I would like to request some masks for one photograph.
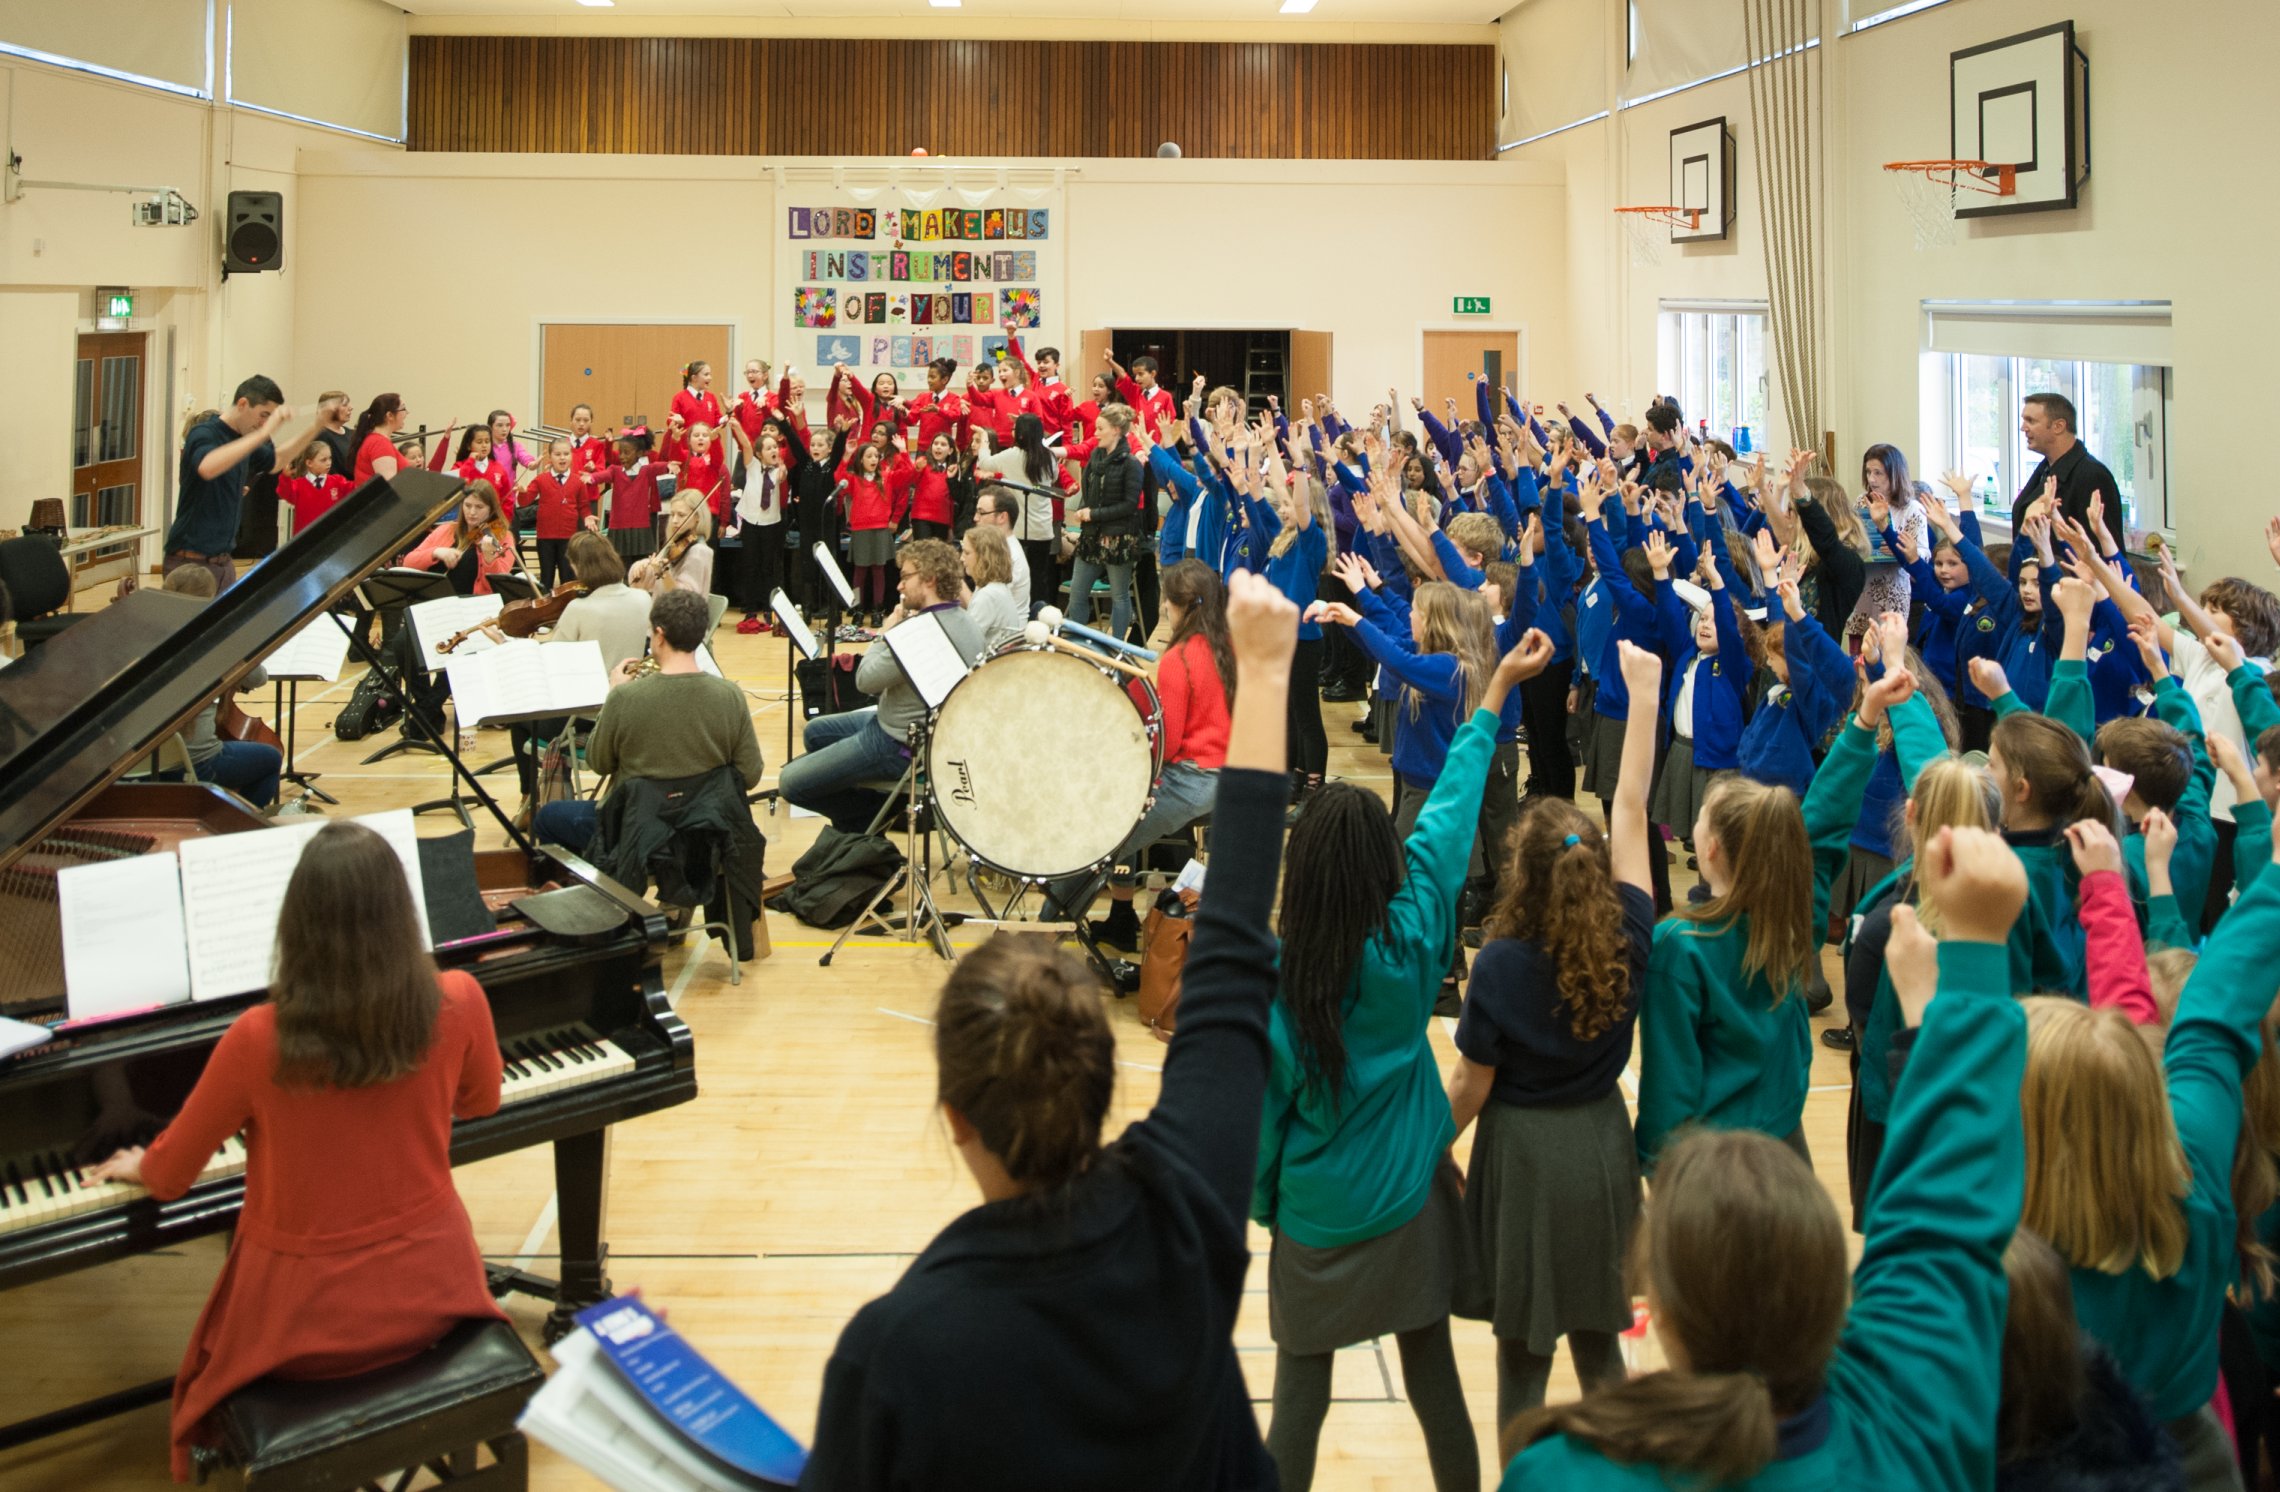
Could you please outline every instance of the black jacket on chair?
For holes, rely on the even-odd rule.
[[[673,906],[704,907],[708,919],[728,922],[736,934],[735,956],[740,962],[752,956],[751,924],[759,909],[766,841],[753,820],[744,785],[733,766],[723,765],[699,776],[676,779],[622,778],[599,807],[597,829],[587,857],[605,874],[640,894],[654,881],[659,902]],[[726,886],[716,883],[715,864],[724,866]],[[735,916],[728,915],[732,895]]]
[[[1087,528],[1100,538],[1143,534],[1142,466],[1122,441],[1096,449],[1084,468],[1078,507],[1088,511]]]

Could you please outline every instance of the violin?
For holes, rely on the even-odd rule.
[[[539,630],[556,624],[570,603],[588,594],[590,589],[578,580],[561,582],[551,594],[534,599],[508,601],[492,621],[464,628],[436,647],[437,654],[449,654],[466,639],[493,626],[509,638],[528,638]]]

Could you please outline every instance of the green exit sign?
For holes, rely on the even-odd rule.
[[[134,314],[134,295],[130,292],[115,291],[106,293],[106,304],[105,317],[111,319],[130,319]]]
[[[1459,315],[1485,316],[1491,314],[1491,302],[1488,296],[1456,296],[1453,302],[1453,313]]]

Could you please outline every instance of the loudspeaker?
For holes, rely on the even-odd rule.
[[[233,191],[228,195],[224,228],[223,273],[259,273],[282,268],[283,199],[281,193],[266,191]]]

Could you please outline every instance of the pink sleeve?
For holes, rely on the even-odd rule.
[[[2137,1026],[2157,1024],[2159,1016],[2152,994],[2142,935],[2121,872],[2100,870],[2082,878],[2079,889],[2080,916],[2085,932],[2090,1004],[2095,1008],[2118,1008]]]

